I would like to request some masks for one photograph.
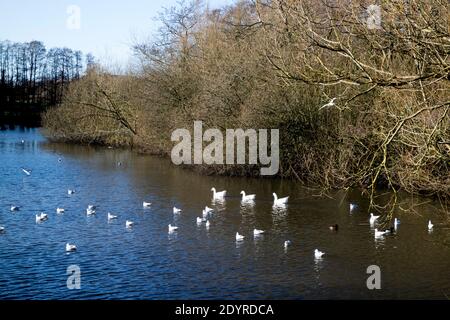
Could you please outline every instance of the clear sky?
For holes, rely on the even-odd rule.
[[[85,53],[91,52],[102,61],[114,64],[117,63],[123,65],[127,63],[130,56],[129,48],[135,40],[146,39],[156,32],[158,24],[153,18],[165,7],[169,7],[176,4],[178,0],[0,0],[0,40],[9,40],[19,42],[35,40],[43,41],[47,48],[54,47],[68,47],[72,49],[81,50]],[[209,0],[209,6],[213,8],[233,3],[233,0]],[[79,30],[76,26],[76,11],[69,11],[71,5],[77,6],[80,10]]]

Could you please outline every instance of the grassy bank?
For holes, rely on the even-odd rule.
[[[332,7],[322,1],[241,1],[237,4],[220,10],[209,11],[197,1],[167,10],[161,14],[162,26],[159,38],[149,43],[137,43],[133,49],[141,62],[125,75],[116,76],[100,68],[91,68],[85,76],[71,84],[60,106],[43,114],[43,123],[52,138],[60,140],[134,147],[149,153],[169,155],[173,145],[170,138],[173,129],[192,128],[193,120],[203,120],[205,128],[278,128],[280,132],[280,176],[327,188],[361,187],[372,196],[379,187],[387,187],[396,192],[400,189],[413,193],[439,197],[446,202],[450,196],[450,38],[448,26],[448,4],[447,0],[417,1],[381,1],[381,22],[371,19],[372,12],[361,2],[338,1]],[[200,170],[212,173],[235,175],[258,175],[259,169],[243,166],[201,166]],[[335,97],[335,105],[320,108]]]

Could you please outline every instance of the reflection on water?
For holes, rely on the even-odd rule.
[[[236,298],[243,299],[364,298],[445,298],[445,294],[450,295],[450,261],[449,230],[445,218],[435,213],[439,204],[428,202],[416,207],[418,215],[399,210],[393,214],[402,220],[395,233],[375,239],[373,230],[380,225],[369,226],[368,202],[356,191],[338,191],[330,197],[319,197],[292,181],[277,179],[254,179],[204,176],[172,166],[168,160],[138,154],[124,150],[50,143],[37,130],[5,130],[0,132],[0,225],[6,228],[0,236],[0,298],[41,299],[187,299]],[[66,285],[66,268],[73,264],[79,265],[82,273],[81,290],[67,290]],[[368,265],[380,265],[383,286],[381,290],[367,290]],[[273,207],[272,192],[289,197],[289,205]],[[211,186],[228,192],[224,201],[212,201]],[[257,194],[255,203],[241,202],[240,190]],[[209,229],[204,221],[196,222],[206,205],[214,209],[206,218],[210,224]],[[34,215],[42,211],[49,215],[49,220],[36,224]],[[403,208],[420,200],[404,197],[400,199]],[[97,205],[96,215],[86,216],[86,209],[89,204]],[[65,253],[66,242],[77,244],[77,252]],[[313,251],[317,248],[326,253],[321,259],[315,259]],[[20,167],[33,169],[31,176],[25,176]],[[168,224],[180,227],[176,232],[168,233]],[[21,205],[20,211],[11,213],[10,205]],[[126,219],[136,222],[132,228],[125,228]],[[435,227],[429,233],[427,225],[430,218]],[[236,232],[245,236],[244,241],[236,241]],[[107,212],[117,215],[117,219],[107,220]],[[254,236],[253,229],[265,230],[262,235]],[[56,207],[66,208],[64,214],[56,214]],[[339,224],[339,231],[328,230],[334,224]],[[181,208],[181,213],[173,214],[173,206]],[[350,213],[350,202],[359,205]],[[143,201],[152,203],[151,207],[143,208]],[[67,195],[68,188],[76,190],[75,194]],[[288,239],[292,245],[284,247]]]
[[[377,249],[379,249],[384,246],[385,242],[385,236],[380,236],[378,237],[374,237],[374,242],[376,250]]]

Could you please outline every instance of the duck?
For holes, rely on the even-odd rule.
[[[329,229],[332,231],[338,231],[339,227],[338,224],[334,224],[334,225],[329,226]]]
[[[224,199],[226,194],[226,190],[225,190],[218,192],[216,191],[215,187],[212,187],[211,190],[213,193],[213,199]]]
[[[75,190],[70,189],[69,188],[67,192],[68,194],[69,195],[75,194]]]
[[[176,214],[181,213],[182,210],[179,208],[173,207],[173,213]]]
[[[129,220],[126,220],[126,228],[131,228],[134,224],[134,222]]]
[[[375,238],[378,238],[383,236],[388,233],[390,232],[388,230],[382,231],[380,231],[376,228],[375,227],[374,234]]]
[[[321,259],[322,257],[325,253],[325,252],[320,251],[317,249],[315,249],[314,254],[315,258],[317,259]]]
[[[292,245],[292,242],[290,240],[286,240],[285,242],[284,240],[284,248],[287,248]]]
[[[23,168],[21,168],[24,173],[28,176],[30,176],[32,172],[32,170]]]
[[[370,213],[370,218],[369,220],[370,224],[374,224],[375,222],[380,216],[376,216],[372,214],[374,213]]]
[[[428,222],[428,230],[431,231],[432,230],[434,226],[431,221],[430,219]]]
[[[144,200],[143,205],[144,206],[142,207],[147,208],[151,206],[151,203],[149,202],[145,202]]]
[[[47,220],[48,219],[48,215],[42,212],[40,214],[36,214],[36,222],[42,222]]]
[[[287,204],[288,200],[289,197],[287,196],[288,197],[278,198],[278,197],[276,193],[273,193],[274,202],[273,205],[276,206],[283,205]]]
[[[396,230],[398,228],[398,224],[400,224],[400,220],[396,218],[394,220],[394,229]]]
[[[353,203],[350,203],[349,206],[350,212],[351,212],[357,208],[357,205]]]
[[[1,226],[0,227],[0,233],[3,233],[5,231],[5,227]]]
[[[208,216],[209,212],[205,210],[202,210],[202,216],[205,218]]]
[[[66,252],[72,252],[77,250],[77,249],[76,245],[72,244],[66,243]]]
[[[245,191],[241,191],[240,194],[242,195],[242,199],[241,200],[245,202],[246,201],[254,201],[256,196],[257,195],[253,194],[246,195]]]
[[[15,206],[11,205],[10,209],[12,212],[15,211],[19,211],[20,207],[19,206]]]
[[[263,234],[265,231],[257,229],[254,229],[253,232],[254,236],[258,236]]]
[[[237,231],[236,233],[236,237],[235,235],[236,241],[243,241],[245,237],[242,235],[240,235]]]
[[[107,216],[108,220],[117,219],[117,215],[114,215],[108,212]]]
[[[96,214],[96,213],[95,209],[89,208],[89,206],[86,210],[86,214],[88,215],[92,215]]]
[[[56,212],[57,214],[61,214],[65,212],[65,209],[63,208],[58,207],[57,209],[56,207]]]
[[[203,221],[204,220],[200,217],[197,217],[196,220],[197,224],[201,224]]]
[[[177,226],[173,226],[170,224],[169,223],[168,228],[169,233],[173,232],[178,230],[178,227]]]

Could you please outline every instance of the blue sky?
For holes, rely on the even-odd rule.
[[[129,46],[136,40],[147,39],[156,32],[158,25],[154,18],[163,7],[169,7],[176,4],[178,0],[62,0],[1,0],[0,7],[0,40],[8,40],[20,42],[35,40],[43,41],[47,48],[54,47],[67,47],[92,53],[104,63],[125,65],[128,61],[130,56]],[[80,7],[80,29],[72,30],[66,27],[70,14],[66,11],[71,4]],[[209,0],[210,7],[219,7],[234,2],[231,0]]]

